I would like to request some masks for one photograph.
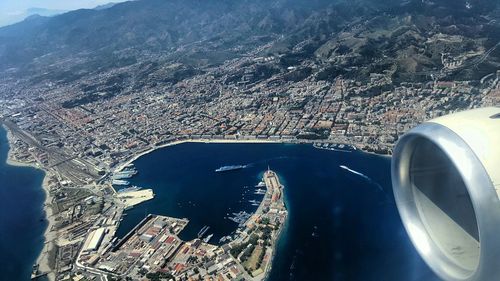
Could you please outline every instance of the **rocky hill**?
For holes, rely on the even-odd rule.
[[[7,79],[22,79],[34,84],[42,82],[71,83],[92,75],[109,72],[124,67],[134,68],[134,79],[116,78],[122,87],[143,87],[149,83],[158,83],[150,77],[161,77],[160,82],[175,83],[203,72],[210,68],[243,56],[275,55],[281,57],[278,62],[260,65],[263,77],[270,77],[274,74],[294,68],[299,70],[288,75],[289,79],[298,81],[310,77],[319,80],[332,80],[339,75],[364,80],[369,79],[371,72],[389,76],[396,83],[407,81],[420,81],[436,77],[447,79],[477,79],[500,68],[500,48],[495,48],[500,40],[499,6],[496,0],[482,1],[429,0],[389,1],[359,0],[355,1],[299,0],[202,0],[142,0],[117,4],[107,9],[93,10],[79,10],[49,18],[38,16],[31,17],[20,23],[0,29],[0,70]]]

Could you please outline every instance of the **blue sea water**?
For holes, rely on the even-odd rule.
[[[0,280],[10,281],[25,280],[30,280],[31,269],[42,249],[44,241],[44,232],[47,226],[43,209],[43,204],[45,197],[42,187],[44,172],[35,168],[25,167],[16,167],[6,164],[7,155],[9,148],[5,129],[0,126]]]
[[[118,231],[118,236],[123,236],[148,213],[152,213],[190,219],[190,223],[181,234],[182,239],[193,239],[203,226],[210,226],[208,233],[214,233],[212,243],[217,242],[220,237],[231,234],[238,226],[227,218],[231,213],[242,211],[252,212],[257,208],[247,201],[261,199],[261,195],[254,195],[255,186],[260,180],[263,172],[269,167],[278,173],[285,187],[285,199],[289,214],[286,226],[278,242],[277,251],[269,278],[272,281],[296,280],[423,281],[437,280],[413,248],[399,218],[392,194],[390,179],[390,158],[360,152],[344,153],[317,149],[309,145],[273,144],[217,144],[188,143],[157,150],[134,161],[139,174],[131,180],[133,184],[154,189],[156,196],[154,200],[146,202],[127,212]],[[249,164],[249,168],[225,173],[214,173],[215,169],[222,165]],[[341,164],[359,173],[340,168]]]
[[[185,239],[192,239],[204,225],[211,227],[208,233],[214,233],[213,242],[235,230],[238,225],[226,218],[233,212],[245,211],[251,212],[256,209],[248,200],[260,200],[263,196],[254,194],[255,186],[260,180],[263,172],[269,167],[277,172],[286,188],[285,198],[289,214],[286,226],[278,242],[277,252],[269,278],[270,281],[293,280],[361,280],[365,281],[394,280],[422,281],[437,280],[414,250],[402,226],[392,195],[389,170],[390,162],[388,158],[359,152],[343,153],[316,149],[309,145],[267,144],[212,144],[188,143],[158,150],[135,161],[139,174],[132,180],[134,184],[155,189],[156,198],[127,211],[119,230],[119,235],[123,236],[148,213],[153,213],[188,218],[190,223],[180,236]],[[0,254],[0,280],[29,280],[31,268],[42,248],[44,242],[43,233],[47,225],[43,210],[44,193],[41,187],[44,173],[38,169],[6,165],[8,146],[5,130],[0,127]],[[231,164],[249,164],[249,168],[225,173],[214,173],[215,168]],[[340,168],[341,164],[362,175]]]

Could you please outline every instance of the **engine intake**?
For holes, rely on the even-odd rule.
[[[422,124],[404,135],[398,142],[394,150],[392,161],[392,183],[397,206],[404,225],[415,247],[424,260],[439,277],[445,280],[456,281],[500,280],[500,119],[492,117],[500,115],[500,108],[491,107],[462,112],[438,118]]]

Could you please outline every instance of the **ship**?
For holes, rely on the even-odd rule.
[[[215,172],[224,172],[229,171],[242,169],[246,168],[246,165],[231,165],[229,166],[223,166],[215,170]]]
[[[210,241],[214,234],[211,234],[209,235],[202,240],[206,243],[208,243]]]
[[[128,179],[133,177],[133,174],[128,174],[121,173],[117,174],[114,174],[112,177],[112,179],[117,180],[124,179]]]
[[[138,186],[133,185],[135,186],[133,186],[126,188],[121,189],[116,192],[121,193],[134,191],[137,191],[143,188],[140,187]]]
[[[226,218],[234,222],[238,223],[239,227],[243,227],[247,221],[251,216],[251,214],[244,211],[241,211],[237,213],[232,213],[233,217],[228,217]]]
[[[129,181],[123,180],[113,180],[112,183],[114,185],[129,185],[130,183]]]
[[[262,189],[258,189],[253,193],[256,194],[265,194],[266,192],[266,190]]]
[[[203,237],[205,233],[209,230],[210,227],[208,226],[204,226],[198,233],[197,235],[199,239],[200,238]]]
[[[130,178],[137,174],[137,170],[133,169],[127,169],[122,171],[116,172],[113,174],[112,179],[125,179]]]
[[[265,182],[262,181],[258,183],[255,187],[259,188],[263,187],[267,187],[266,186]]]

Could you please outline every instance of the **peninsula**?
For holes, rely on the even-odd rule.
[[[197,238],[191,241],[182,241],[178,235],[189,222],[188,220],[149,214],[123,238],[119,240],[114,236],[121,210],[119,206],[108,209],[91,227],[78,254],[76,265],[81,270],[77,278],[91,279],[95,277],[124,278],[140,279],[145,277],[151,280],[162,278],[178,280],[226,280],[264,280],[270,270],[277,240],[285,224],[287,216],[283,193],[284,188],[275,172],[269,170],[264,173],[262,181],[255,188],[266,187],[265,195],[256,212],[249,216],[235,214],[234,220],[243,219],[234,235],[223,237],[221,245],[208,244],[211,236],[205,236],[209,226],[202,227]]]

